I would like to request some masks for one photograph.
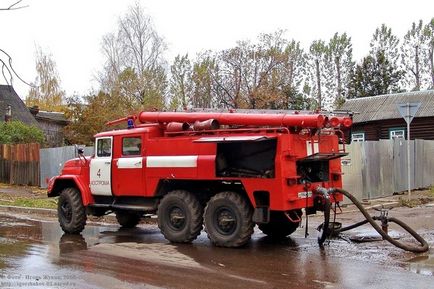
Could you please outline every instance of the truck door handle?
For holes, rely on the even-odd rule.
[[[111,162],[105,162],[105,164],[111,164]]]

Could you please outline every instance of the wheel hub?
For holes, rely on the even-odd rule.
[[[68,202],[64,202],[61,206],[61,210],[63,215],[65,219],[68,223],[71,222],[72,218],[72,208],[70,203]]]
[[[236,218],[233,212],[227,208],[223,208],[219,210],[218,210],[215,215],[215,221],[216,227],[220,233],[225,234],[223,235],[228,235],[234,232],[237,224]]]
[[[184,227],[185,223],[185,217],[186,219],[185,213],[181,208],[177,207],[173,207],[170,211],[169,216],[170,225],[173,229],[178,230],[182,229]]]

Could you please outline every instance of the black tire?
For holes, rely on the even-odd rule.
[[[194,195],[188,191],[180,190],[176,190],[170,192],[164,196],[160,202],[157,213],[158,217],[158,226],[165,238],[171,242],[180,243],[189,243],[196,239],[202,230],[203,222],[203,207]]]
[[[58,217],[59,223],[62,229],[65,233],[72,234],[78,234],[83,231],[86,224],[87,217],[85,208],[83,204],[80,192],[75,188],[65,188],[61,193],[58,200]]]
[[[137,212],[121,211],[116,211],[115,214],[116,214],[116,218],[119,224],[124,228],[133,228],[139,223],[141,218],[140,214],[136,213]]]
[[[284,212],[276,211],[272,211],[270,214],[270,222],[265,224],[258,224],[258,228],[265,234],[270,237],[276,239],[280,239],[286,237],[296,231],[300,224],[300,222],[291,222],[284,214]],[[297,212],[298,215],[301,216],[301,212]]]
[[[253,210],[251,206],[247,200],[239,194],[234,192],[221,192],[212,197],[205,208],[204,221],[205,219],[205,229],[208,235],[208,237],[214,245],[222,247],[239,247],[245,245],[250,239],[253,233],[254,223],[252,220]]]

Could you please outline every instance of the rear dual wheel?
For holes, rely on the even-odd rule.
[[[299,226],[301,222],[291,222],[285,214],[284,212],[280,211],[271,211],[270,214],[270,222],[265,224],[259,224],[258,227],[263,233],[274,239],[280,239],[285,237],[293,233]],[[295,213],[300,217],[302,213],[299,209]]]
[[[194,195],[188,191],[180,190],[176,190],[170,192],[163,197],[158,207],[158,226],[166,239],[172,242],[179,243],[188,243],[196,239],[202,230],[203,218],[203,207]]]
[[[253,232],[254,224],[252,220],[253,211],[248,201],[239,194],[234,192],[223,192],[217,194],[210,199],[205,209],[204,219],[205,221],[205,229],[208,235],[208,237],[216,246],[227,247],[239,247],[245,245],[250,239]]]

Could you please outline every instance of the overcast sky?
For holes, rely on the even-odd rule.
[[[384,23],[390,27],[401,38],[410,27],[412,22],[422,19],[425,23],[434,17],[434,0],[391,1],[371,0],[358,1],[344,0],[301,0],[297,1],[279,0],[222,0],[216,1],[196,0],[143,0],[139,1],[154,21],[157,30],[169,45],[166,58],[170,63],[177,54],[188,54],[192,56],[201,51],[209,49],[216,50],[232,47],[237,40],[255,39],[259,33],[276,31],[278,29],[287,29],[287,38],[293,38],[301,42],[306,49],[314,39],[329,40],[335,32],[346,32],[352,38],[354,59],[359,60],[369,51],[369,42],[376,27]],[[112,0],[24,0],[22,3],[30,7],[14,11],[0,11],[0,47],[12,56],[15,70],[26,80],[30,82],[35,80],[35,47],[39,46],[52,54],[56,62],[61,80],[61,85],[68,95],[88,93],[92,88],[98,88],[93,78],[103,62],[100,46],[103,35],[116,29],[118,19],[135,0],[116,1]],[[27,93],[28,88],[15,78],[14,87],[23,99]],[[16,0],[0,0],[0,7],[8,6]],[[0,77],[0,84],[5,84],[4,80]]]

